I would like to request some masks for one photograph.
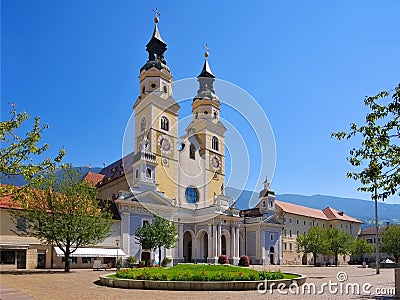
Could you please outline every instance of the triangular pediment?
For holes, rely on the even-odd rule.
[[[158,192],[153,190],[149,190],[139,193],[135,193],[135,198],[140,202],[145,205],[147,204],[150,205],[159,205],[171,207],[173,206],[170,199],[164,196],[163,193]]]

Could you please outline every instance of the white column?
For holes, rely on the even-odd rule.
[[[218,256],[218,229],[216,224],[213,224],[213,254],[215,258]]]
[[[231,245],[230,249],[231,251],[230,256],[232,259],[237,256],[235,252],[235,247],[236,249],[235,244],[236,242],[235,229],[232,225],[231,230]]]
[[[183,258],[183,247],[184,249],[183,240],[183,234],[184,236],[183,228],[183,224],[179,224],[178,226],[179,230],[179,239],[178,256],[179,258]]]
[[[221,238],[222,235],[221,224],[216,225],[218,226],[218,251],[217,256],[221,255],[222,251],[222,247]]]
[[[267,264],[267,260],[266,255],[267,250],[265,248],[265,232],[260,230],[259,232],[260,236],[261,246],[261,252],[263,265]],[[269,261],[269,258],[268,259]]]
[[[240,236],[239,227],[237,227],[235,228],[236,232],[236,246],[235,244],[236,252],[235,250],[236,254],[236,257],[240,257]]]
[[[130,213],[126,212],[123,212],[122,214],[121,229],[121,238],[120,245],[125,253],[128,255],[130,255]]]
[[[256,259],[261,259],[262,257],[262,251],[261,236],[260,231],[258,228],[256,232]]]
[[[212,234],[213,234],[212,230],[212,226],[210,223],[208,226],[208,233],[207,231],[208,237],[208,255],[207,260],[209,257],[213,257],[213,241]]]

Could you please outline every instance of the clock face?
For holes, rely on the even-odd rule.
[[[172,144],[171,140],[168,136],[164,135],[161,135],[158,139],[158,145],[161,151],[166,154],[170,154],[172,151]]]
[[[210,158],[210,162],[212,166],[214,169],[215,170],[219,169],[220,165],[220,159],[217,157],[219,156],[213,155]]]

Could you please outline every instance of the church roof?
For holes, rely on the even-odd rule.
[[[132,152],[120,159],[103,168],[99,173],[100,174],[104,176],[102,180],[98,183],[99,187],[109,182],[117,179],[132,171],[132,164],[133,162],[134,152]]]

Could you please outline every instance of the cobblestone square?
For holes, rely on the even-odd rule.
[[[48,273],[38,272],[16,272],[12,274],[1,274],[1,300],[16,299],[146,299],[158,299],[162,300],[171,299],[177,300],[184,299],[270,299],[394,299],[394,269],[382,269],[380,275],[375,275],[375,269],[366,269],[355,266],[323,267],[293,266],[269,266],[265,269],[272,270],[280,269],[284,272],[305,274],[308,278],[306,283],[315,285],[317,293],[324,287],[324,291],[322,294],[309,293],[309,288],[305,289],[305,293],[293,294],[286,288],[281,295],[277,290],[263,294],[256,291],[228,292],[224,291],[218,292],[164,291],[119,289],[101,286],[97,283],[99,275],[110,273],[110,271],[95,271],[88,269],[72,270],[68,275],[59,270]],[[353,294],[350,285],[359,285],[361,294]],[[333,284],[333,292],[337,283],[337,293],[331,293],[328,286],[330,280]],[[362,292],[363,285],[367,287],[368,295]],[[349,284],[350,295],[346,293],[346,284]],[[263,266],[252,266],[256,269],[263,269]],[[343,292],[339,291],[342,282]]]

